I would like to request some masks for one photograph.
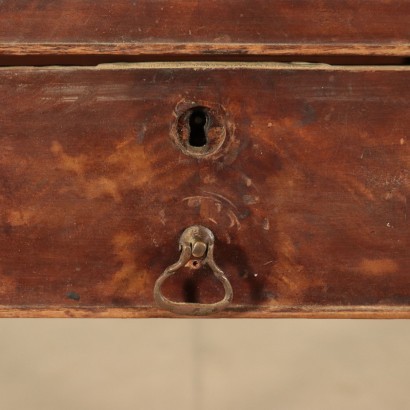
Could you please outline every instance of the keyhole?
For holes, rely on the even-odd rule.
[[[228,126],[227,116],[222,106],[216,104],[204,105],[183,100],[175,107],[174,114],[176,118],[171,127],[170,131],[170,135],[174,143],[184,154],[192,157],[201,158],[210,157],[222,147],[227,136]]]
[[[189,117],[189,123],[190,131],[189,140],[189,144],[194,147],[204,147],[207,143],[207,139],[205,127],[207,125],[208,117],[206,113],[203,109],[196,109],[192,111]]]

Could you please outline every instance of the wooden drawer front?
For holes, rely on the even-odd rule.
[[[215,259],[227,275],[234,289],[234,302],[221,316],[337,316],[410,317],[410,232],[407,202],[409,198],[410,70],[405,68],[335,67],[320,65],[262,64],[172,64],[105,65],[94,68],[0,68],[0,179],[0,300],[2,316],[168,316],[153,305],[153,284],[165,268],[178,259],[178,236],[189,225],[200,224],[210,227],[216,236]],[[175,143],[175,120],[182,111],[197,105],[211,108],[221,121],[219,131],[227,132],[224,144],[214,155],[200,159],[184,154]],[[171,279],[163,292],[178,301],[193,298],[208,302],[223,295],[219,283],[206,273],[186,276],[184,272]]]
[[[334,54],[355,55],[376,54],[381,55],[408,56],[410,51],[410,30],[409,26],[410,0],[288,0],[216,0],[205,2],[194,0],[137,0],[96,0],[92,1],[76,0],[14,0],[0,2],[0,54],[49,54],[126,55],[187,55],[191,58],[196,55],[234,54],[243,58],[246,54],[257,55],[325,55]]]

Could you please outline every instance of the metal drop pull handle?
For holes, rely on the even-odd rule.
[[[227,307],[232,300],[233,296],[232,286],[222,270],[215,263],[213,254],[214,244],[214,234],[207,228],[199,225],[195,225],[186,229],[181,236],[179,242],[181,254],[179,259],[175,264],[168,266],[157,280],[154,287],[154,298],[158,306],[162,308],[177,314],[186,315],[202,316],[211,314],[222,310]],[[166,279],[175,274],[177,270],[185,266],[192,258],[201,259],[201,265],[207,264],[213,272],[215,276],[223,285],[225,292],[224,298],[218,302],[209,304],[199,303],[195,303],[175,302],[168,299],[161,293],[161,287]]]

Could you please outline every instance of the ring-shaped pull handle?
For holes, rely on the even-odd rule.
[[[186,229],[181,236],[179,243],[181,252],[179,260],[175,264],[168,266],[157,280],[154,287],[154,299],[159,307],[177,314],[184,315],[205,316],[220,311],[226,308],[233,299],[233,293],[232,286],[222,270],[215,263],[213,254],[214,244],[214,234],[207,228],[199,225],[195,225]],[[163,295],[161,291],[161,287],[167,278],[175,274],[177,271],[188,263],[191,257],[202,258],[202,265],[207,264],[210,268],[215,276],[223,285],[225,292],[223,299],[215,303],[208,304],[200,303],[175,302],[170,300]]]

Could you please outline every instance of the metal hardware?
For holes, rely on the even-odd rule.
[[[213,254],[214,242],[214,234],[207,228],[199,225],[195,225],[186,229],[182,234],[180,238],[179,243],[181,254],[178,262],[166,268],[162,274],[157,280],[154,287],[154,298],[159,307],[170,311],[177,314],[201,316],[211,314],[224,309],[232,301],[233,295],[232,286],[222,270],[215,263]],[[192,257],[197,259],[201,257],[200,266],[208,265],[212,270],[215,276],[222,284],[225,291],[225,295],[223,299],[215,303],[210,304],[198,303],[173,302],[161,294],[161,287],[165,280],[176,273],[177,270],[189,263]],[[196,260],[194,263],[198,264]]]

